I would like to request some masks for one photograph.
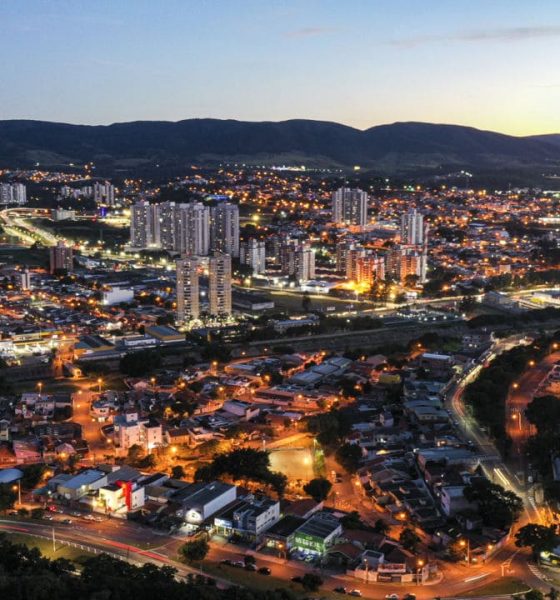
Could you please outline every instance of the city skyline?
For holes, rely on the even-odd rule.
[[[560,8],[551,1],[532,6],[524,2],[427,3],[422,12],[411,2],[308,2],[301,6],[293,2],[275,2],[265,7],[250,0],[230,4],[211,2],[201,4],[169,2],[166,11],[148,2],[97,3],[84,9],[80,3],[28,1],[0,8],[6,32],[0,43],[0,50],[12,59],[4,67],[4,84],[0,93],[0,119],[38,119],[98,125],[133,120],[178,120],[204,117],[255,121],[303,118],[341,122],[360,129],[397,121],[419,121],[460,124],[517,135],[560,132],[560,118],[556,112],[560,91],[552,60],[560,48]]]

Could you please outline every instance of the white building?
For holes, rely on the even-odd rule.
[[[211,208],[210,213],[211,217],[210,222],[210,246],[213,251],[218,251],[232,256],[233,257],[238,257],[240,252],[239,231],[239,209],[237,205],[227,202],[223,202]]]
[[[26,186],[20,183],[0,183],[0,204],[5,205],[12,204],[23,205],[27,203]]]
[[[193,319],[198,319],[200,314],[199,283],[199,264],[197,258],[187,258],[176,261],[176,287],[177,309],[177,322],[183,323]]]
[[[369,197],[365,191],[358,189],[344,188],[340,188],[332,194],[332,218],[333,222],[341,226],[353,225],[363,227],[367,224],[367,214]]]
[[[265,242],[254,238],[252,238],[241,245],[240,252],[240,259],[241,263],[251,267],[254,275],[265,273],[266,267],[266,247]]]
[[[413,209],[401,216],[401,243],[407,245],[423,245],[425,239],[424,216],[415,209]]]
[[[230,315],[232,311],[231,267],[231,256],[224,254],[216,254],[209,259],[209,292],[210,314],[217,316],[220,315]]]
[[[128,286],[127,287],[114,285],[109,287],[109,289],[102,291],[102,305],[109,306],[122,303],[127,303],[131,302],[134,298],[134,292],[132,288]]]

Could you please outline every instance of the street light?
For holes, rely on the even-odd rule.
[[[13,485],[12,489],[15,493],[16,490],[18,493],[18,504],[20,507],[22,503],[21,496],[21,480],[19,480],[18,479],[17,484]]]
[[[465,539],[461,539],[459,543],[460,547],[466,548],[466,560],[468,565],[470,566],[471,561],[470,552],[470,539],[467,538],[465,541]]]
[[[37,386],[39,391],[39,396],[41,396],[43,384],[42,382],[38,382]]]
[[[417,564],[417,574],[416,572],[417,577],[416,579],[418,584],[422,586],[422,579],[421,575],[422,567],[423,569],[425,563],[423,559],[418,559]]]
[[[98,378],[97,380],[98,386],[98,390],[100,394],[101,392],[101,387],[103,382],[102,378]]]

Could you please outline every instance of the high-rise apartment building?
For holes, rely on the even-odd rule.
[[[216,253],[209,258],[209,296],[210,314],[215,316],[222,315],[230,315],[232,311],[231,263],[231,258],[228,254]]]
[[[160,247],[160,226],[158,210],[158,205],[153,205],[143,199],[131,206],[130,239],[130,243],[133,248],[155,248]]]
[[[61,240],[57,245],[49,248],[50,273],[52,274],[62,272],[71,272],[73,269],[73,249],[65,245]]]
[[[239,257],[240,248],[239,235],[239,209],[237,205],[227,202],[222,202],[210,209],[210,246],[213,251],[217,251],[231,255],[233,257]]]
[[[183,203],[165,202],[160,204],[152,205],[144,201],[140,201],[131,207],[131,219],[130,234],[131,246],[142,248],[154,247],[160,248],[186,256],[204,256],[208,254],[210,246],[209,209],[201,203]]]
[[[115,206],[115,188],[110,182],[106,181],[103,183],[99,182],[95,182],[93,186],[93,197],[96,204],[103,204],[107,206]]]
[[[425,237],[424,216],[415,209],[414,208],[401,216],[401,244],[408,245],[420,245],[424,244]]]
[[[265,242],[251,237],[248,241],[244,242],[240,245],[240,262],[252,268],[252,270],[254,275],[264,273],[266,269],[266,247]]]
[[[332,221],[337,224],[343,226],[349,226],[351,225],[363,227],[367,224],[368,195],[365,191],[358,189],[344,188],[340,188],[332,194]]]
[[[26,186],[20,183],[0,183],[0,205],[5,205],[12,204],[23,205],[27,203]]]
[[[20,282],[20,287],[22,291],[32,290],[31,274],[28,268],[26,268],[19,274]]]
[[[366,284],[371,286],[376,282],[385,280],[385,263],[383,258],[374,254],[368,254],[358,259],[356,281],[360,284]]]
[[[196,258],[191,257],[176,261],[176,287],[177,309],[177,321],[181,324],[193,319],[198,319],[200,312],[199,287],[199,265]]]
[[[300,242],[297,240],[288,240],[282,248],[281,256],[282,272],[287,275],[294,278],[300,284],[305,283],[315,278],[315,254],[309,242]]]

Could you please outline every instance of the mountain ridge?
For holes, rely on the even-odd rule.
[[[138,121],[115,123],[108,125],[82,125],[36,120],[15,119],[0,121],[0,167],[14,168],[31,166],[36,163],[46,166],[77,164],[93,161],[108,168],[138,167],[158,164],[174,167],[196,164],[204,165],[222,162],[246,162],[254,164],[305,164],[309,166],[329,166],[346,169],[355,166],[393,174],[425,169],[436,171],[455,168],[482,169],[516,168],[538,170],[560,170],[560,134],[516,136],[460,125],[406,121],[374,126],[363,130],[339,123],[301,119],[278,121],[242,121],[234,119],[208,119],[200,118],[177,121]]]

